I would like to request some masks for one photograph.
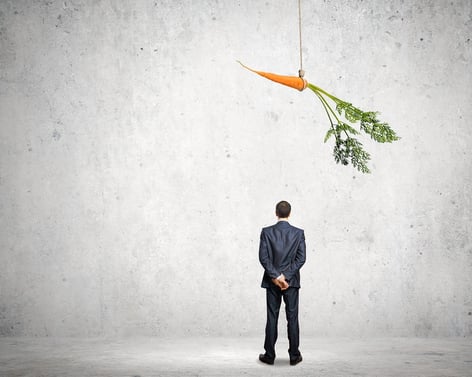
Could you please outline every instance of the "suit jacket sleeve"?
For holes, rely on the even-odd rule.
[[[276,278],[280,276],[280,272],[275,268],[272,262],[271,257],[269,253],[269,248],[267,240],[263,230],[260,236],[259,256],[259,260],[265,271],[271,279]]]
[[[302,230],[301,238],[299,243],[294,261],[291,263],[289,269],[283,272],[286,279],[286,280],[290,281],[293,277],[301,268],[304,264],[306,259],[306,249],[305,236],[303,231]]]

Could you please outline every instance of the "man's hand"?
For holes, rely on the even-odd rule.
[[[277,278],[272,279],[272,282],[282,290],[282,291],[287,289],[289,288],[289,284],[288,283],[285,279],[285,276],[282,274]]]

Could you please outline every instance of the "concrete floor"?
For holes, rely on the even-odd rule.
[[[263,365],[256,359],[262,350],[262,339],[248,338],[196,338],[171,340],[154,338],[94,339],[48,338],[0,338],[0,377],[33,376],[59,376],[63,377],[110,376],[116,377],[177,376],[315,376],[323,377],[350,376],[402,377],[431,376],[472,376],[472,338],[421,339],[417,338],[331,339],[303,338],[301,350],[305,361],[295,367],[288,364],[287,341],[280,339],[278,345],[278,356],[274,366]]]

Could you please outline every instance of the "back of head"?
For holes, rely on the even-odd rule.
[[[291,212],[291,205],[286,201],[280,201],[276,206],[276,216],[279,218],[288,218]]]

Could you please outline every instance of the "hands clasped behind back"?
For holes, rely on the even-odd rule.
[[[271,279],[273,280],[271,281],[283,291],[289,288],[289,285],[287,281],[286,282],[285,277],[282,273],[279,277]]]

